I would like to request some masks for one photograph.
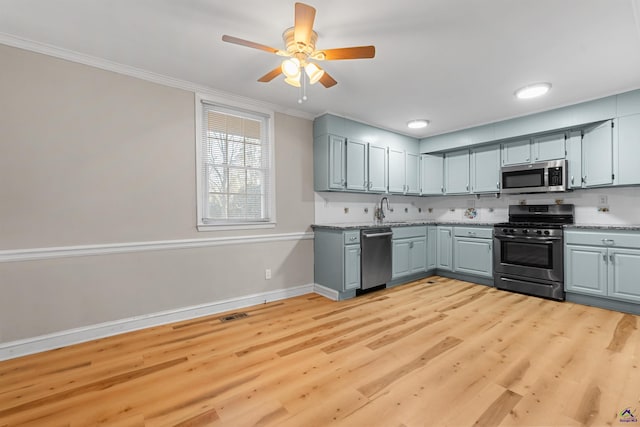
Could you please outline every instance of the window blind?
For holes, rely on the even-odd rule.
[[[203,224],[224,224],[266,222],[271,220],[270,150],[268,136],[268,118],[262,115],[203,102],[202,148],[204,195]]]

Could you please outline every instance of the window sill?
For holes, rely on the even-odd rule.
[[[245,230],[260,229],[275,228],[277,223],[271,222],[267,223],[247,223],[225,224],[197,224],[197,230],[203,232],[217,231],[238,230]]]

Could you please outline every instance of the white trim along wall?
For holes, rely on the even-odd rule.
[[[0,263],[7,262],[38,260],[80,256],[100,255],[146,251],[210,247],[226,245],[258,243],[284,241],[307,240],[314,238],[313,232],[302,232],[300,233],[268,234],[264,235],[219,237],[213,238],[189,239],[160,241],[89,245],[58,247],[11,250],[0,250]]]

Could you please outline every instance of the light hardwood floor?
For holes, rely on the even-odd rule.
[[[247,308],[248,317],[224,323],[214,316],[143,330],[0,363],[0,427],[18,425],[59,426],[111,425],[252,426],[459,426],[638,425],[621,422],[623,409],[640,410],[640,339],[637,316],[568,303],[555,302],[440,277],[434,277],[337,303],[313,294]]]

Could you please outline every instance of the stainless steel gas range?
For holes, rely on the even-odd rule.
[[[496,224],[494,228],[494,255],[493,265],[495,286],[500,289],[558,300],[565,300],[564,284],[563,233],[564,225],[574,223],[574,206],[570,204],[551,205],[509,205],[509,222]]]

